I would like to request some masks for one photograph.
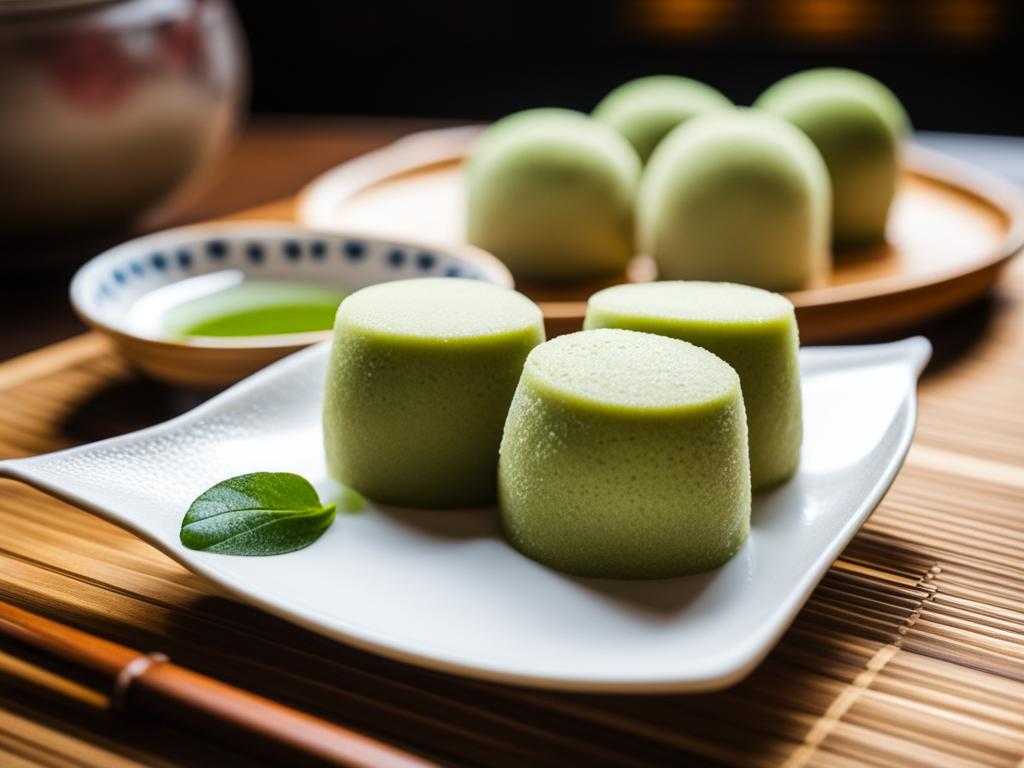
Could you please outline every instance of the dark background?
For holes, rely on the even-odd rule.
[[[490,120],[511,111],[534,106],[561,106],[589,110],[610,88],[627,79],[647,74],[672,73],[693,77],[717,87],[739,104],[747,104],[777,78],[809,66],[849,66],[879,77],[902,98],[918,129],[1024,134],[1024,107],[1019,90],[1024,42],[1024,1],[1008,0],[632,0],[561,3],[464,0],[340,2],[297,0],[290,3],[243,2],[237,6],[253,50],[253,108],[254,112],[432,116]]]

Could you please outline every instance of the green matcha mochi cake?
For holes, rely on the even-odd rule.
[[[505,417],[528,352],[544,339],[541,310],[527,298],[513,291],[467,279],[433,278],[383,283],[359,290],[345,299],[338,309],[324,395],[324,442],[329,473],[338,481],[380,502],[423,508],[467,507],[494,503],[498,452]]]
[[[733,369],[713,354],[685,342],[657,335],[603,328],[561,336],[537,347],[528,357],[506,421],[499,461],[499,498],[503,531],[510,542],[525,555],[553,568],[577,575],[616,578],[660,578],[694,573],[722,565],[738,551],[748,536],[751,502],[746,423],[739,378]]]
[[[775,114],[791,122],[807,134],[821,153],[828,168],[833,190],[833,241],[837,249],[875,245],[884,241],[887,216],[894,197],[899,175],[899,150],[910,128],[906,113],[894,94],[877,80],[858,72],[841,69],[816,69],[799,73],[783,79],[766,90],[755,103],[755,107]]]
[[[827,269],[830,213],[829,181],[824,163],[811,141],[790,123],[769,114],[740,109],[697,117],[674,130],[654,151],[641,185],[638,203],[638,230],[642,249],[655,259],[661,279],[732,281],[774,290],[795,290],[806,286]]]
[[[637,79],[623,84],[612,90],[597,106],[592,113],[593,118],[610,126],[620,133],[631,143],[643,162],[647,161],[657,145],[675,127],[700,114],[732,109],[733,105],[723,94],[711,87],[692,79],[668,75],[656,75]]]
[[[615,286],[592,295],[588,303],[584,328],[618,328],[664,335],[687,341],[712,352],[733,367],[740,377],[749,433],[751,481],[755,491],[789,479],[797,469],[802,439],[802,419],[798,353],[798,333],[793,305],[781,295],[738,284],[679,281]]]
[[[500,257],[517,277],[540,281],[571,281],[601,278],[622,273],[634,252],[633,211],[641,164],[630,144],[614,130],[578,112],[559,109],[537,109],[511,115],[495,123],[481,138],[468,161],[468,241]]]

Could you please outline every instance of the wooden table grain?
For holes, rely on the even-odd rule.
[[[386,660],[321,638],[227,597],[134,537],[63,503],[12,482],[0,482],[0,598],[133,647],[167,653],[178,663],[454,765],[513,766],[610,765],[863,766],[1024,766],[1024,341],[1024,263],[1017,261],[987,299],[919,329],[936,343],[936,356],[921,385],[920,423],[908,461],[882,504],[832,568],[771,655],[746,681],[724,692],[687,696],[612,697],[547,693],[466,680]],[[165,419],[195,405],[200,397],[145,381],[126,368],[100,337],[88,333],[0,364],[0,456],[21,456],[106,437]],[[210,739],[188,736],[162,723],[126,721],[108,711],[105,696],[69,683],[0,646],[0,766],[211,766],[255,764]],[[239,197],[231,205],[260,202]]]

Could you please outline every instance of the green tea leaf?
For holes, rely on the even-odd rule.
[[[195,499],[183,519],[180,534],[181,543],[190,549],[232,555],[258,556],[282,554],[304,548],[318,539],[335,519],[335,504],[322,505],[317,492],[307,480],[295,474],[260,472],[239,476],[220,482]]]

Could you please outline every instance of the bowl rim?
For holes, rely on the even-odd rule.
[[[498,258],[477,246],[458,244],[439,244],[401,238],[384,238],[379,235],[354,229],[336,229],[316,227],[284,221],[253,219],[194,223],[152,232],[117,244],[92,257],[77,269],[69,285],[69,298],[72,310],[85,324],[120,341],[145,344],[166,349],[201,349],[234,350],[255,349],[278,350],[298,349],[329,338],[332,330],[282,334],[225,337],[211,336],[191,336],[180,339],[156,338],[139,335],[100,319],[92,310],[92,302],[86,297],[85,284],[90,274],[102,268],[125,252],[144,248],[148,250],[157,243],[166,248],[180,238],[193,237],[198,233],[206,233],[210,236],[288,237],[292,236],[354,239],[391,245],[411,250],[423,250],[449,254],[463,261],[483,268],[489,283],[514,290],[515,284],[511,272]]]

